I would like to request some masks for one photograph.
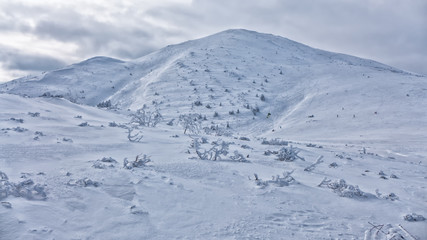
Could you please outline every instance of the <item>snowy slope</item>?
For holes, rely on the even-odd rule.
[[[426,150],[427,138],[427,77],[401,71],[373,61],[311,48],[281,37],[244,30],[229,30],[204,38],[170,46],[136,60],[127,62],[104,57],[96,57],[60,70],[14,80],[0,86],[0,171],[8,176],[0,178],[0,239],[391,239],[399,234],[406,239],[424,239],[427,234],[427,221],[405,221],[403,216],[413,213],[427,216]],[[164,118],[154,127],[139,126],[130,115],[145,104],[147,113],[158,111]],[[205,129],[186,133],[179,118],[189,114]],[[215,161],[201,157],[203,152],[225,145],[230,148]],[[143,159],[145,153],[152,161],[138,166],[124,165],[125,160]],[[298,151],[297,158],[285,161],[277,161],[283,151]],[[129,142],[129,129],[143,136],[140,142]],[[112,105],[108,108],[96,108],[97,104],[109,100]],[[380,231],[370,224],[382,226]]]
[[[409,126],[421,126],[426,117],[427,101],[419,101],[427,97],[427,82],[425,77],[407,73],[373,61],[314,49],[281,37],[242,30],[229,30],[205,38],[167,47],[134,61],[126,62],[100,57],[94,58],[72,66],[37,77],[26,77],[1,85],[0,92],[4,92],[35,97],[48,93],[62,96],[74,102],[95,106],[103,101],[110,100],[113,106],[123,109],[130,108],[134,110],[146,105],[156,105],[162,112],[177,108],[181,112],[194,112],[211,117],[217,111],[223,123],[229,122],[235,127],[243,126],[255,134],[282,129],[283,133],[296,137],[303,130],[313,134],[313,137],[322,138],[316,130],[326,128],[332,131],[329,137],[339,135],[344,130],[353,129],[352,138],[381,129],[398,131],[392,137],[410,132],[418,132],[422,129],[408,129]],[[257,106],[260,111],[254,122],[252,111]],[[240,115],[228,116],[230,107],[235,112],[239,109]],[[181,113],[174,112],[168,117],[175,118]],[[202,106],[194,106],[195,101],[200,101]],[[403,129],[394,129],[396,125],[403,126]],[[268,112],[272,114],[271,118],[266,119]],[[261,95],[265,96],[265,101],[260,101]]]

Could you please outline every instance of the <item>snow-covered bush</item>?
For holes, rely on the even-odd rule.
[[[322,181],[318,186],[321,187],[326,187],[331,189],[337,194],[342,197],[353,198],[374,198],[376,197],[372,194],[361,191],[357,185],[351,185],[347,184],[345,180],[342,179],[335,181],[330,180],[325,177]]]
[[[225,158],[228,154],[229,146],[231,143],[220,140],[212,142],[212,147],[207,150],[201,148],[201,144],[199,140],[200,139],[194,139],[193,142],[192,146],[194,147],[199,158],[202,160],[219,161],[225,159]]]
[[[118,127],[119,126],[116,122],[112,121],[114,122],[109,122],[108,126],[111,127]]]
[[[228,126],[224,127],[219,125],[212,125],[209,127],[204,127],[203,129],[205,133],[209,135],[222,136],[231,136],[232,134],[231,130],[226,129],[230,127],[226,127]]]
[[[397,195],[393,193],[387,194],[388,195],[383,195],[378,191],[380,190],[376,189],[376,196],[381,199],[384,199],[394,201],[399,199]]]
[[[33,180],[29,179],[16,184],[17,183],[10,182],[6,174],[0,171],[0,200],[6,198],[10,195],[17,197],[22,197],[29,200],[44,200],[48,197],[43,186],[39,184],[34,184]]]
[[[174,124],[174,120],[176,119],[170,119],[172,120],[168,121],[167,125],[169,126],[173,126]]]
[[[282,161],[290,162],[300,159],[304,161],[304,158],[298,156],[299,151],[297,148],[293,148],[292,146],[288,147],[282,147],[279,151],[277,155],[277,160]]]
[[[291,184],[295,182],[295,179],[291,176],[294,171],[289,171],[291,172],[283,172],[281,177],[280,175],[272,176],[272,180],[263,181],[262,179],[259,179],[257,174],[254,174],[255,178],[256,185],[262,188],[263,188],[271,184],[276,186],[279,187],[289,186]]]
[[[338,167],[338,164],[335,162],[331,162],[333,163],[329,164],[329,168],[334,168]]]
[[[264,138],[261,143],[261,144],[266,145],[271,145],[286,146],[288,145],[288,141],[282,140],[277,138],[275,139],[268,140]]]
[[[142,131],[137,128],[138,127],[131,126],[126,128],[128,132],[128,136],[127,136],[129,141],[132,142],[140,142],[142,139],[143,138]]]
[[[10,121],[14,121],[20,123],[24,123],[24,120],[20,118],[19,119],[15,118],[11,117],[13,118],[10,118]]]
[[[266,181],[262,181],[264,180],[260,179],[256,173],[254,173],[255,180],[255,184],[260,188],[266,188],[264,187],[268,186],[268,182]]]
[[[10,130],[17,132],[24,132],[28,131],[28,129],[19,127],[14,127],[16,128],[4,128],[0,129],[3,131],[7,131],[6,132]]]
[[[12,208],[12,204],[9,202],[1,202],[0,205],[6,208],[11,209]]]
[[[279,175],[273,176],[271,181],[268,182],[272,184],[273,184],[279,187],[287,186],[292,183],[296,181],[295,180],[291,175],[294,171],[289,171],[291,172],[283,172],[282,177]]]
[[[114,164],[118,162],[114,159],[110,157],[104,157],[101,159],[96,160],[92,167],[99,169],[105,169],[109,167],[109,168],[113,168],[114,167],[113,163]],[[106,164],[110,163],[109,164],[109,165]]]
[[[199,117],[201,115],[197,114],[183,114],[179,116],[179,123],[184,129],[184,133],[185,135],[188,131],[191,134],[199,134],[201,127],[201,121]]]
[[[136,160],[130,161],[126,158],[124,159],[123,163],[123,167],[127,169],[137,168],[141,168],[146,166],[147,163],[151,162],[151,160],[148,156],[144,154],[142,157],[142,159],[138,154],[135,159]]]
[[[258,112],[259,114],[260,110],[258,106],[254,107],[251,108],[252,113],[256,116]]]
[[[306,171],[310,171],[314,170],[317,165],[323,162],[322,157],[323,159],[323,156],[319,156],[314,163],[308,166],[303,170]]]
[[[81,178],[83,179],[75,180],[71,180],[66,184],[70,186],[88,187],[92,186],[94,187],[98,187],[102,184],[100,182],[94,181],[88,178]]]
[[[239,140],[245,141],[249,141],[251,140],[247,137],[242,136],[242,137],[239,138]]]
[[[39,117],[40,115],[40,113],[39,112],[31,113],[33,112],[28,112],[28,115],[32,117]]]
[[[106,100],[108,101],[104,101],[102,102],[97,104],[97,107],[100,108],[110,108],[112,105],[110,100]]]
[[[146,111],[147,106],[143,105],[145,106],[139,109],[134,113],[130,115],[131,117],[131,124],[135,124],[140,126],[151,127],[155,127],[163,118],[157,108],[154,112]]]
[[[424,216],[416,214],[417,213],[411,213],[413,214],[408,214],[404,216],[404,220],[411,222],[415,222],[424,221],[427,219]]]
[[[249,162],[244,156],[244,155],[240,153],[236,150],[232,153],[235,155],[231,156],[230,157],[231,161],[242,162]]]
[[[144,208],[143,210],[142,208],[135,205],[132,205],[130,208],[130,212],[131,214],[140,215],[147,215],[149,214],[148,211],[147,212]]]
[[[88,122],[84,122],[82,123],[81,123],[77,126],[84,127],[89,126]]]

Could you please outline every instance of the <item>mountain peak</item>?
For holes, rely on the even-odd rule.
[[[60,70],[49,72],[39,77],[24,78],[0,85],[0,92],[5,92],[33,97],[44,96],[62,96],[73,102],[95,106],[108,100],[115,108],[134,109],[141,108],[144,104],[170,112],[166,109],[177,109],[181,112],[190,112],[205,115],[211,115],[216,111],[220,117],[219,122],[230,122],[244,126],[256,133],[292,122],[293,128],[287,132],[300,131],[306,129],[305,121],[299,122],[309,116],[321,116],[332,109],[354,109],[352,115],[360,114],[368,116],[373,112],[384,111],[392,111],[394,105],[384,105],[384,103],[392,103],[395,96],[405,96],[410,93],[422,95],[421,91],[424,87],[417,87],[413,80],[414,76],[388,66],[369,60],[320,50],[277,36],[241,29],[231,29],[207,37],[169,46],[133,61],[126,62],[108,57],[95,57]],[[337,114],[325,116],[322,123],[335,122]],[[274,113],[273,120],[265,118],[268,113]],[[326,127],[317,123],[317,118],[311,126]],[[370,97],[360,103],[361,95]],[[243,113],[238,116],[232,113],[238,111]],[[176,112],[170,118],[178,117]],[[353,108],[362,104],[363,108]],[[252,118],[260,118],[255,123]],[[403,109],[413,107],[404,105]]]

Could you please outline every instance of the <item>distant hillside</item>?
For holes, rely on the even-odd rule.
[[[403,133],[411,131],[410,127],[426,121],[427,97],[427,78],[411,74],[377,62],[341,54],[315,49],[281,37],[244,30],[228,30],[204,38],[166,47],[136,60],[127,62],[105,57],[96,57],[74,65],[38,76],[29,76],[0,85],[0,92],[5,92],[33,97],[44,96],[52,96],[63,97],[73,102],[95,106],[108,100],[113,108],[128,109],[137,109],[145,105],[159,109],[167,118],[176,118],[183,113],[198,113],[217,124],[224,124],[228,122],[231,127],[244,129],[255,134],[272,131],[283,131],[287,134],[296,136],[301,131],[313,131],[313,137],[321,138],[321,130],[341,137],[344,130],[354,135],[371,134],[377,130],[392,129]]]

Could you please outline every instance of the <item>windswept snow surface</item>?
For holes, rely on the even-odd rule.
[[[427,217],[427,77],[405,72],[373,61],[311,48],[281,37],[244,30],[229,30],[205,38],[167,47],[136,60],[127,62],[105,57],[96,57],[59,70],[22,78],[0,85],[0,239],[367,239],[427,239],[427,221],[405,221],[404,217],[412,213]],[[156,126],[139,126],[132,115],[145,105],[144,111],[154,119],[159,112],[163,118]],[[185,116],[190,116],[186,131]],[[96,108],[101,103],[109,108]]]

